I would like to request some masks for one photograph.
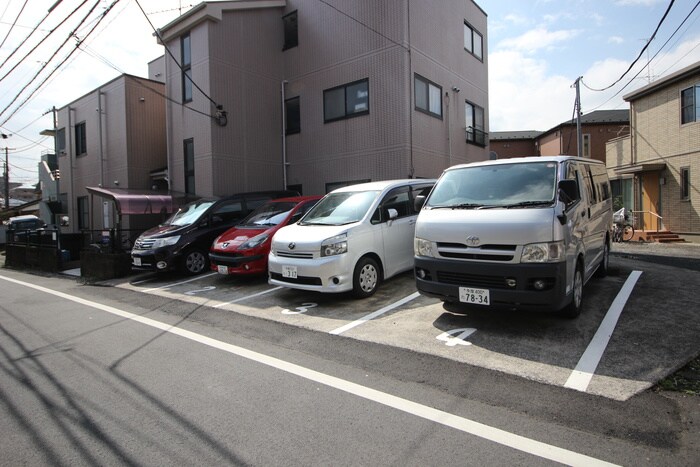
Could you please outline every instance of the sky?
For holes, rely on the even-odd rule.
[[[621,97],[640,87],[700,60],[700,8],[697,0],[676,0],[648,48],[628,74],[617,84],[604,91],[590,90],[606,88],[617,81],[637,58],[666,12],[671,0],[476,0],[477,4],[488,14],[487,39],[489,72],[489,131],[546,130],[572,118],[575,98],[574,82],[581,76],[581,109],[584,114],[597,110],[630,108]],[[37,165],[43,152],[53,150],[53,139],[39,134],[43,130],[53,127],[51,108],[64,106],[122,73],[147,77],[147,63],[163,54],[163,48],[157,44],[147,17],[155,27],[162,27],[199,1],[180,0],[62,0],[48,13],[58,0],[3,0],[0,6],[0,133],[13,136],[0,140],[0,152],[8,147],[11,182],[37,183]],[[53,34],[39,46],[38,43],[52,30]],[[59,22],[75,11],[60,28]],[[82,40],[77,50],[75,35]],[[53,55],[64,40],[66,45]],[[97,5],[90,15],[87,10]]]

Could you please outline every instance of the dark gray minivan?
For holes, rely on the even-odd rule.
[[[195,275],[209,269],[208,253],[214,239],[226,230],[236,224],[256,208],[273,199],[298,196],[299,192],[288,190],[241,193],[219,199],[210,198],[197,200],[182,207],[163,223],[146,231],[137,238],[131,251],[132,267],[137,269],[157,271],[166,271],[178,269],[187,274]]]

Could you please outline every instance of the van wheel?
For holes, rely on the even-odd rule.
[[[356,298],[365,298],[374,294],[378,287],[380,282],[380,268],[375,260],[369,257],[364,257],[360,259],[355,267],[353,277],[353,293]]]
[[[207,256],[199,249],[194,249],[187,251],[183,259],[183,270],[186,274],[191,275],[196,275],[202,273],[208,266],[209,261]]]
[[[609,262],[610,246],[607,240],[604,244],[603,257],[601,262],[598,267],[596,271],[596,277],[604,277],[608,275],[609,269]]]
[[[583,269],[582,264],[579,260],[577,264],[574,276],[572,295],[572,302],[561,311],[562,316],[572,319],[578,317],[581,313],[583,298]]]

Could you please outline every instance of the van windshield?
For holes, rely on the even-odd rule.
[[[171,225],[184,226],[192,224],[197,221],[208,208],[213,205],[215,201],[209,200],[202,200],[190,203],[182,207],[172,216],[164,222],[164,225]]]
[[[557,166],[555,162],[530,162],[525,163],[508,163],[493,165],[466,167],[446,172],[438,182],[426,203],[426,207],[437,208],[467,209],[510,208],[540,207],[552,205],[555,201]]]
[[[366,214],[379,193],[378,191],[363,191],[359,192],[347,192],[331,193],[327,195],[309,211],[299,223],[299,225],[344,225],[359,222]]]

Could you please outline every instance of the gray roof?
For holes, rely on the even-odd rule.
[[[623,109],[621,110],[599,110],[591,112],[592,113],[582,115],[581,120],[581,124],[610,123],[629,123],[630,118],[629,115],[630,114],[629,109]],[[570,121],[562,123],[564,124],[569,123],[572,121]]]
[[[491,132],[489,134],[489,140],[493,141],[498,140],[534,140],[543,132],[532,130],[527,131],[513,131]]]
[[[623,99],[628,102],[639,98],[656,91],[664,87],[669,86],[696,74],[700,73],[700,61],[693,64],[664,77],[650,83],[628,94],[623,96]]]

